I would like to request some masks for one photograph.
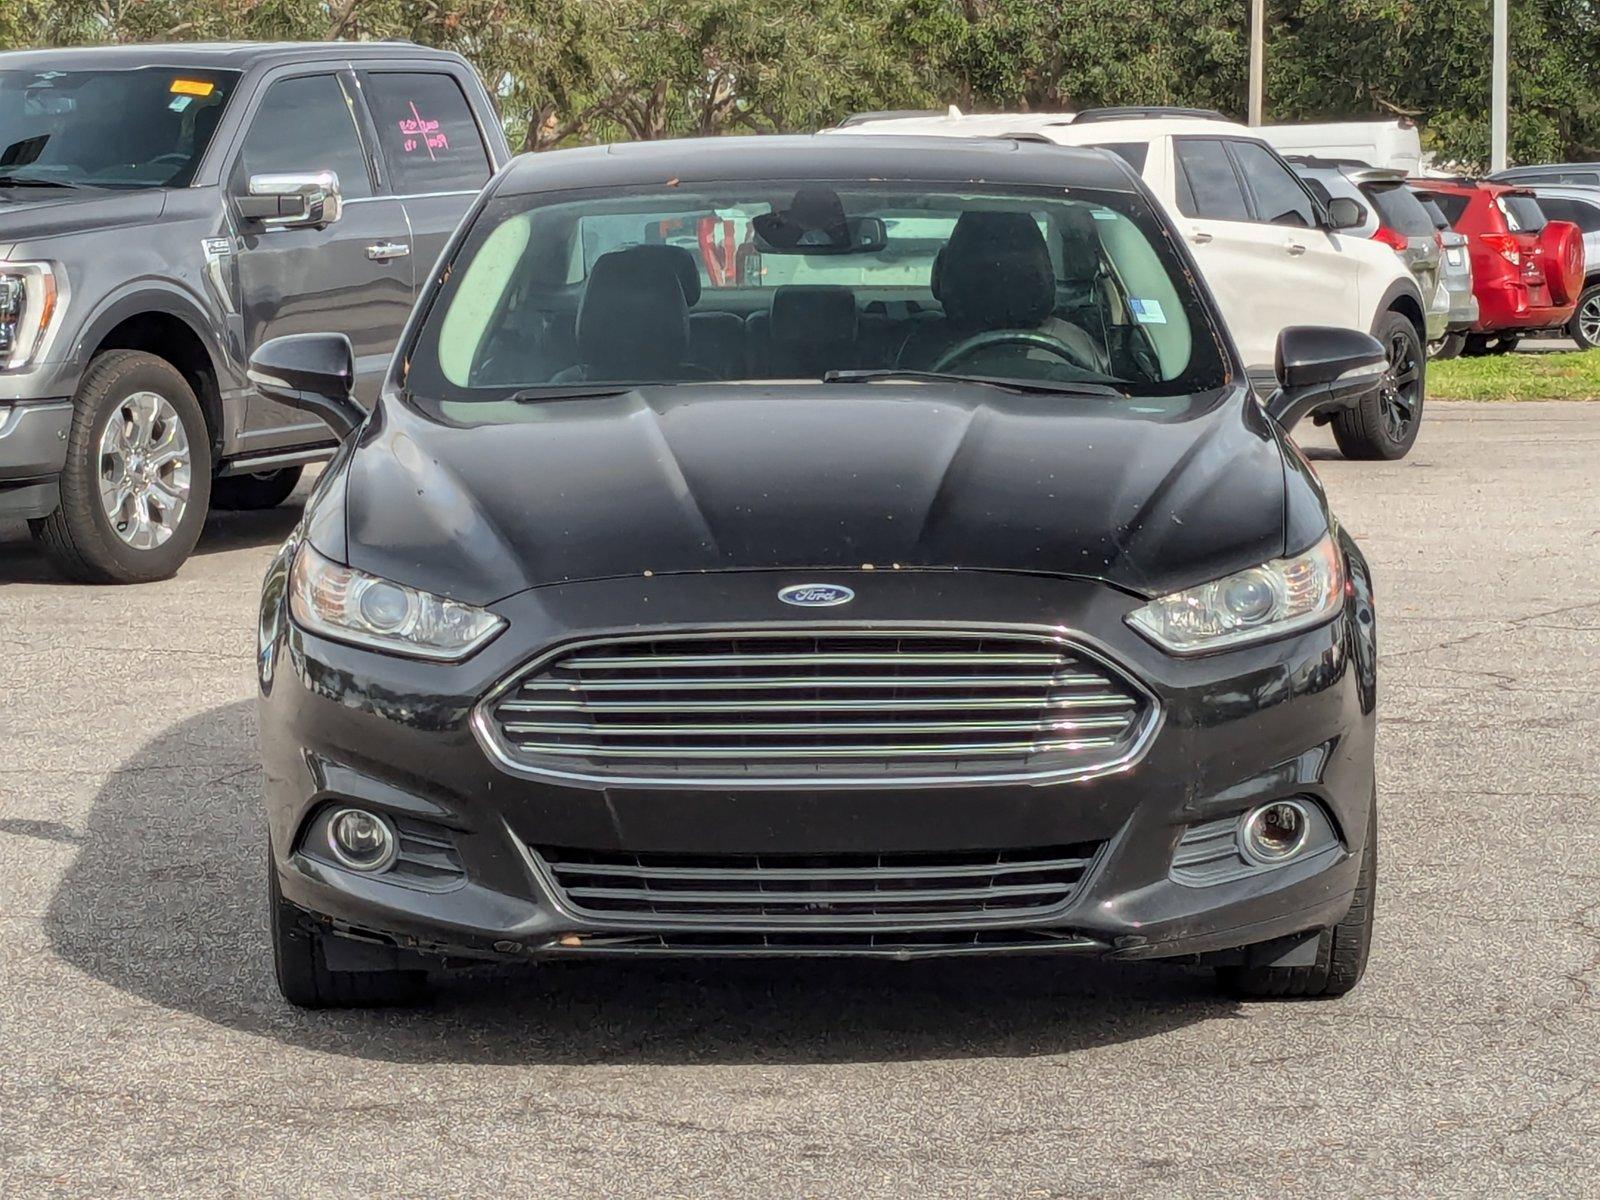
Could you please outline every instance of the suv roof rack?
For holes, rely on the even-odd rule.
[[[1077,114],[1073,122],[1077,124],[1130,119],[1190,119],[1224,121],[1232,120],[1220,111],[1213,109],[1167,106],[1111,106],[1085,109]]]
[[[935,117],[947,115],[947,110],[931,109],[921,110],[887,110],[867,111],[851,114],[839,122],[836,128],[845,128],[875,121]]]

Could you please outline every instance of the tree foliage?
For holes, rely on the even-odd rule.
[[[1103,104],[1164,103],[1206,106],[1237,114],[1246,106],[1248,0],[685,0],[0,0],[0,45],[219,39],[406,38],[459,51],[476,65],[500,100],[513,142],[532,150],[583,141],[817,128],[855,110],[960,105],[965,109],[1071,109]],[[1489,0],[1269,0],[1267,106],[1270,120],[1412,116],[1444,157],[1472,167],[1488,157]],[[1600,157],[1600,87],[1591,68],[1600,53],[1600,0],[1512,0],[1511,148],[1517,160]]]

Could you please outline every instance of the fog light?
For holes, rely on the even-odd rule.
[[[335,859],[347,868],[368,873],[384,870],[393,862],[397,852],[396,836],[388,822],[372,813],[354,808],[343,808],[334,813],[328,822],[328,844]]]
[[[1306,846],[1312,822],[1306,809],[1299,801],[1285,800],[1262,805],[1247,814],[1240,831],[1240,847],[1246,858],[1262,865],[1276,864],[1294,857]]]

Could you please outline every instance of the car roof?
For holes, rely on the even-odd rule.
[[[1253,128],[1231,121],[1197,117],[1109,117],[1077,124],[1072,113],[952,114],[861,121],[824,133],[858,135],[903,134],[968,138],[1020,134],[1045,139],[1062,146],[1147,141],[1161,135],[1248,137],[1265,142]]]
[[[1530,191],[1539,197],[1550,196],[1570,199],[1600,205],[1600,186],[1585,184],[1563,183],[1547,183],[1531,182],[1523,186],[1523,190]]]
[[[41,70],[130,69],[155,66],[183,68],[242,69],[258,65],[326,59],[341,60],[353,57],[392,56],[398,59],[456,59],[454,54],[406,42],[337,41],[316,43],[276,42],[236,42],[145,44],[41,49],[0,53],[0,70]]]
[[[507,167],[495,189],[501,194],[599,187],[621,187],[747,179],[840,181],[899,180],[960,184],[1070,186],[1130,192],[1139,188],[1131,169],[1109,152],[1073,150],[1005,138],[980,139],[876,136],[871,139],[817,135],[733,136],[620,143],[521,155]]]

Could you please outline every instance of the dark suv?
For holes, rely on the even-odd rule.
[[[304,464],[333,452],[329,427],[255,393],[244,375],[249,352],[268,337],[304,331],[340,331],[356,348],[356,395],[370,404],[422,278],[481,186],[509,155],[491,101],[469,65],[457,56],[407,44],[336,43],[113,47],[0,54],[0,517],[27,518],[37,542],[63,573],[85,581],[130,582],[169,577],[193,550],[208,507],[266,508],[288,497]]]

